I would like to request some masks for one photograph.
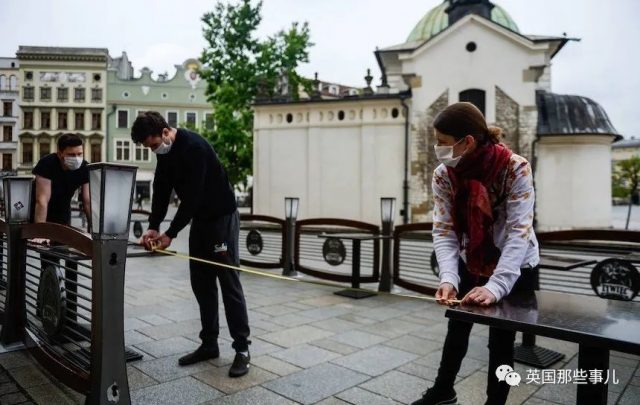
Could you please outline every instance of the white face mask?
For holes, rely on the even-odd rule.
[[[461,159],[464,154],[464,152],[459,156],[453,157],[453,147],[455,146],[464,140],[464,137],[457,142],[450,146],[442,146],[434,145],[433,147],[436,152],[436,157],[443,165],[448,166],[452,168],[457,166]]]
[[[443,164],[450,167],[455,168],[461,159],[464,153],[457,157],[453,157],[454,150],[454,146],[461,142],[464,138],[450,146],[442,146],[434,145],[434,148],[437,159]]]
[[[83,162],[83,157],[79,156],[67,156],[64,158],[64,162],[67,168],[71,170],[76,170],[80,168]]]
[[[168,153],[171,149],[172,145],[172,142],[169,138],[167,143],[166,144],[163,137],[163,141],[155,150],[154,148],[153,152],[159,155],[163,155]]]

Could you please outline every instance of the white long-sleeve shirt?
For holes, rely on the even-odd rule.
[[[527,160],[519,155],[513,154],[507,167],[499,177],[498,190],[490,189],[489,196],[493,207],[500,196],[505,196],[493,212],[498,215],[494,219],[494,243],[501,253],[496,269],[485,286],[499,300],[509,293],[520,275],[520,269],[527,266],[534,267],[539,264],[539,253],[538,244],[533,228],[534,203],[535,199],[531,166]],[[450,283],[458,290],[460,279],[458,273],[458,262],[460,257],[466,261],[465,251],[460,251],[459,242],[454,230],[452,217],[453,207],[453,190],[446,167],[441,164],[435,169],[432,184],[434,200],[433,229],[433,240],[440,271],[440,283]]]

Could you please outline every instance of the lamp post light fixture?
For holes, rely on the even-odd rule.
[[[285,197],[285,258],[283,266],[283,275],[288,276],[295,276],[297,273],[294,264],[295,240],[295,223],[297,218],[299,206],[299,198],[293,197]]]
[[[392,231],[395,218],[395,211],[396,199],[391,197],[384,197],[380,199],[381,209],[382,234],[384,238],[382,241],[382,250],[381,267],[379,291],[390,292],[392,288],[392,279],[391,270],[392,266],[391,243]]]
[[[392,197],[381,197],[381,220],[383,225],[388,224],[393,225],[395,218],[395,207],[396,199]]]
[[[3,179],[4,203],[5,217],[7,223],[15,224],[26,223],[30,222],[32,207],[31,199],[33,188],[33,177],[27,176],[8,176]]]
[[[285,197],[285,218],[287,219],[291,219],[295,220],[297,217],[299,205],[299,198],[293,197]]]
[[[88,164],[91,213],[91,233],[93,240],[93,264],[92,289],[95,301],[92,310],[93,333],[102,337],[91,347],[91,374],[101,376],[92,380],[88,403],[104,404],[111,403],[129,403],[130,401],[124,350],[114,352],[114,348],[124,348],[124,282],[127,246],[137,167],[105,163]]]
[[[89,180],[92,227],[91,234],[94,239],[112,239],[127,240],[129,235],[129,227],[137,167],[133,166],[104,163],[97,163],[88,165],[89,173]]]
[[[7,225],[7,255],[1,260],[7,260],[7,266],[4,317],[2,324],[2,330],[0,334],[0,343],[6,347],[11,345],[17,348],[23,339],[26,320],[25,296],[26,290],[26,244],[21,239],[22,225],[31,221],[33,181],[33,177],[27,176],[8,176],[3,179],[3,191],[5,218]]]

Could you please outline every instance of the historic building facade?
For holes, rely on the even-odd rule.
[[[17,147],[18,131],[19,109],[19,83],[18,79],[19,71],[19,64],[17,58],[0,58],[0,136],[2,137],[0,141],[0,153],[2,158],[0,171],[6,173],[15,171],[17,164]]]
[[[85,159],[90,162],[98,162],[105,159],[105,125],[107,48],[73,48],[20,46],[16,54],[20,64],[18,77],[19,83],[20,122],[17,166],[20,171],[28,173],[40,158],[57,150],[56,140],[62,133],[74,133],[83,137]]]
[[[206,83],[200,78],[196,71],[199,65],[197,59],[189,59],[178,65],[174,76],[170,78],[165,74],[160,74],[156,79],[152,78],[152,70],[143,68],[139,77],[134,77],[133,68],[127,56],[124,52],[121,57],[110,59],[107,75],[107,144],[106,159],[111,162],[135,165],[139,167],[137,174],[137,193],[148,199],[151,194],[151,183],[156,165],[155,156],[148,148],[134,144],[131,140],[131,127],[137,115],[144,111],[157,111],[163,115],[170,126],[175,127],[188,125],[196,127],[213,126],[213,111],[205,96]]]
[[[436,164],[432,123],[436,114],[448,105],[460,101],[471,101],[484,112],[488,122],[505,129],[505,143],[532,162],[535,172],[537,199],[536,220],[539,229],[586,227],[606,227],[610,225],[611,177],[611,143],[620,137],[603,110],[595,101],[579,96],[558,95],[552,92],[551,61],[571,39],[564,36],[523,35],[504,9],[487,0],[446,0],[427,13],[410,33],[405,43],[376,50],[375,55],[381,71],[381,84],[375,93],[368,87],[356,95],[346,95],[337,100],[309,99],[293,103],[266,101],[257,104],[254,134],[254,212],[281,216],[283,196],[301,197],[301,217],[337,216],[379,223],[379,197],[396,197],[399,214],[408,222],[431,221],[431,177]],[[336,117],[342,110],[343,118],[353,111],[354,119],[327,119],[330,112]],[[398,111],[394,120],[389,114]]]

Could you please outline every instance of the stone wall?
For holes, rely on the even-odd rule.
[[[538,111],[536,105],[532,106],[520,106],[519,117],[519,154],[534,164],[533,148],[533,144],[537,137],[537,131]]]
[[[519,116],[520,111],[518,103],[506,94],[500,87],[496,86],[495,88],[496,96],[496,121],[495,125],[503,129],[504,142],[516,153],[520,153],[520,139]]]
[[[433,128],[432,124],[435,117],[438,113],[449,105],[448,90],[446,90],[424,111],[419,111],[414,114],[414,122],[411,127],[411,143],[410,188],[411,222],[431,222],[431,217],[430,212],[432,209],[433,203],[430,197],[431,191],[431,182],[434,170],[437,164],[433,147]]]

